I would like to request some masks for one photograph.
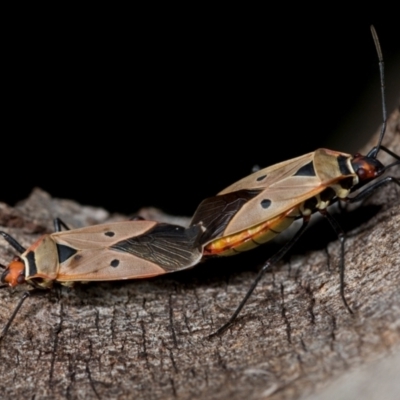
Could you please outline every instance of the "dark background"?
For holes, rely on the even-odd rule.
[[[374,22],[380,39],[386,64],[388,112],[392,111],[399,97],[400,61],[399,32],[394,10],[378,10],[350,15],[344,10],[294,10],[286,7],[280,13],[256,9],[208,10],[160,10],[146,14],[121,11],[120,15],[84,16],[81,21],[73,19],[67,23],[52,22],[50,27],[40,26],[8,45],[3,93],[6,103],[3,110],[2,185],[0,200],[12,204],[26,197],[35,185],[57,197],[70,198],[85,204],[101,206],[111,211],[132,213],[142,206],[157,206],[170,213],[191,215],[199,202],[249,173],[255,163],[262,167],[324,147],[351,153],[368,140],[381,122],[378,63],[369,25]]]

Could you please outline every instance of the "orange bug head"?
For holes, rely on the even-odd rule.
[[[367,156],[363,156],[359,154],[356,154],[351,162],[355,172],[358,176],[360,181],[365,181],[376,178],[382,174],[385,170],[385,168],[381,162],[374,158]]]
[[[23,262],[20,257],[15,257],[13,260],[5,270],[1,276],[1,283],[5,283],[12,287],[14,287],[25,282],[25,266]]]

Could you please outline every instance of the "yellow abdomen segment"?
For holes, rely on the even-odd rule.
[[[280,233],[289,227],[300,214],[297,206],[284,213],[274,218],[259,224],[249,229],[227,236],[225,236],[214,241],[205,246],[203,254],[206,256],[209,255],[228,256],[252,249],[271,240]]]

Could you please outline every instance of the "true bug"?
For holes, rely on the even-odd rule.
[[[7,233],[0,231],[0,233],[11,246],[21,254],[14,259],[5,269],[1,277],[2,287],[15,286],[25,283],[39,289],[51,288],[54,282],[69,286],[76,282],[126,280],[152,277],[189,268],[198,263],[202,256],[201,248],[197,243],[201,228],[197,226],[187,229],[174,225],[145,220],[126,221],[92,226],[73,230],[69,230],[63,222],[56,218],[54,225],[56,232],[42,236],[32,245],[27,250]],[[3,329],[0,338],[4,336],[24,301],[32,292],[26,291]],[[61,227],[67,229],[62,232]]]
[[[375,28],[371,28],[379,59],[383,115],[383,123],[378,143],[365,157],[360,154],[353,155],[326,149],[319,149],[313,152],[257,171],[226,188],[215,196],[204,200],[197,209],[192,220],[191,225],[202,225],[205,229],[201,239],[204,257],[222,255],[232,255],[255,247],[270,240],[287,228],[297,219],[302,219],[302,226],[292,238],[274,255],[264,264],[251,286],[230,319],[215,334],[223,332],[236,318],[266,271],[283,257],[300,237],[306,228],[312,214],[318,211],[327,218],[338,235],[341,243],[340,282],[340,294],[347,309],[352,312],[346,301],[344,294],[344,249],[345,235],[337,222],[327,211],[327,207],[337,201],[358,202],[386,183],[393,182],[400,187],[400,180],[390,176],[382,179],[361,190],[364,186],[384,173],[387,169],[400,164],[400,156],[381,145],[386,127],[386,109],[384,97],[383,59]],[[380,151],[386,152],[397,160],[386,167],[376,158]],[[357,192],[354,196],[348,197],[353,192]]]

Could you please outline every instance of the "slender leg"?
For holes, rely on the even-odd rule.
[[[3,329],[0,334],[0,343],[2,340],[6,335],[12,323],[23,304],[27,298],[35,294],[40,293],[44,293],[43,290],[39,289],[35,289],[28,291],[24,292],[18,303]]]
[[[286,243],[283,247],[266,262],[261,269],[244,297],[235,311],[226,323],[215,332],[208,337],[210,338],[222,334],[235,320],[243,308],[256,287],[266,271],[279,261],[292,247],[298,240],[305,230],[308,224],[310,217],[303,217],[303,224],[290,241]]]
[[[355,196],[346,198],[345,201],[347,201],[351,203],[354,202],[360,201],[372,194],[373,192],[382,186],[392,182],[396,184],[400,187],[400,180],[394,177],[390,176],[389,176],[369,186],[360,192]]]
[[[345,256],[345,245],[346,237],[345,233],[340,226],[336,219],[331,216],[327,210],[320,210],[320,212],[329,222],[338,236],[340,243],[341,250],[340,261],[340,295],[345,306],[351,315],[353,312],[349,306],[346,300],[344,292]]]
[[[54,228],[55,232],[59,232],[62,230],[62,226],[66,231],[70,230],[70,229],[61,219],[57,218],[55,218],[54,221]]]
[[[320,213],[325,217],[326,217],[335,231],[339,238],[341,247],[340,266],[340,294],[344,304],[348,311],[352,314],[354,313],[349,306],[344,295],[344,287],[345,265],[345,245],[346,237],[345,233],[340,226],[336,220],[325,210],[320,210]],[[379,181],[374,183],[355,195],[354,197],[349,197],[344,200],[350,203],[361,201],[370,195],[376,190],[382,186],[392,182],[400,186],[400,180],[391,176],[389,176]],[[385,151],[394,157],[398,159],[400,158],[385,147],[381,145],[381,150]],[[394,163],[397,164],[398,162]]]
[[[390,155],[394,158],[398,160],[400,160],[400,156],[396,154],[386,147],[381,145],[379,149],[380,150],[385,152]],[[366,155],[370,157],[375,156],[376,156],[378,148],[376,146]],[[387,169],[388,167],[384,168]],[[394,163],[397,164],[399,163]]]

